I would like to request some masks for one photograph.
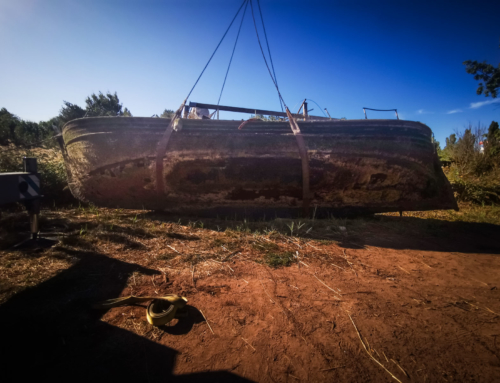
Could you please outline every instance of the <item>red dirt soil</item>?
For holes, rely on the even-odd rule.
[[[500,267],[500,258],[492,255],[382,249],[374,247],[347,250],[334,246],[322,247],[317,253],[327,253],[332,263],[305,260],[290,267],[275,270],[255,263],[236,259],[229,265],[234,272],[228,277],[227,266],[222,265],[208,276],[200,278],[194,273],[195,288],[191,273],[166,269],[166,282],[156,282],[123,291],[123,295],[149,295],[175,293],[188,297],[190,305],[202,311],[213,330],[213,334],[205,322],[196,323],[188,334],[174,335],[176,323],[159,336],[157,342],[180,351],[174,373],[181,374],[205,371],[226,370],[257,382],[314,381],[339,380],[349,382],[394,380],[363,349],[350,315],[372,355],[401,381],[476,381],[491,382],[500,380],[499,345],[496,338],[500,335],[499,316],[498,271]],[[130,317],[145,321],[144,307],[124,307],[110,310],[102,320],[119,327]]]
[[[100,254],[90,250],[68,251],[77,261],[74,266],[38,286],[19,293],[0,306],[1,336],[11,356],[4,361],[5,373],[29,361],[24,353],[27,349],[34,366],[33,377],[51,377],[52,381],[64,380],[71,373],[77,381],[195,381],[318,382],[331,381],[354,382],[391,382],[500,381],[500,284],[499,277],[500,263],[498,237],[478,236],[476,242],[459,235],[452,235],[443,240],[395,234],[379,229],[363,238],[364,245],[334,243],[280,235],[274,242],[297,250],[301,262],[275,269],[256,261],[244,251],[230,254],[232,260],[222,263],[211,260],[190,266],[166,267],[151,259],[151,254],[158,249],[157,238],[141,239],[146,248]],[[147,324],[145,305],[118,307],[103,313],[89,308],[99,300],[130,295],[161,295],[173,293],[187,297],[189,316],[157,329]],[[166,250],[187,253],[191,243],[181,239],[170,239]],[[207,235],[220,236],[225,234],[210,231]]]

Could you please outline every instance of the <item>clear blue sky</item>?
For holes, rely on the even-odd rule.
[[[397,108],[402,118],[424,122],[432,128],[439,141],[469,123],[489,125],[492,120],[500,121],[500,99],[491,104],[492,99],[476,95],[477,82],[465,70],[462,62],[468,59],[486,61],[496,66],[500,61],[500,1],[288,1],[260,0],[280,88],[288,106],[295,109],[303,98],[314,100],[336,117],[363,118],[362,106],[382,109]],[[46,120],[58,114],[64,100],[84,106],[84,100],[90,93],[116,91],[123,105],[129,108],[134,116],[149,116],[160,113],[166,108],[175,110],[186,96],[242,1],[238,0],[202,1],[94,0],[0,0],[0,44],[3,50],[0,65],[0,105],[22,118],[35,121]],[[248,9],[221,104],[279,110],[278,98],[261,56]],[[235,24],[189,100],[216,104],[237,31]],[[394,114],[370,112],[371,118],[393,118]],[[321,114],[319,108],[311,103],[312,114]]]

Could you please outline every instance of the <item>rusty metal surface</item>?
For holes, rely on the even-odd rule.
[[[65,147],[64,155],[72,193],[78,198],[101,206],[150,209],[205,210],[243,211],[273,209],[278,212],[297,209],[302,206],[302,175],[301,160],[294,137],[287,122],[260,122],[247,125],[244,130],[238,130],[241,121],[201,120],[182,119],[182,130],[172,133],[164,159],[164,195],[158,196],[156,192],[155,161],[156,147],[169,123],[170,119],[123,117],[98,117],[69,121],[62,130]],[[332,211],[374,212],[443,209],[457,208],[450,186],[442,171],[431,140],[431,130],[421,123],[397,120],[338,120],[332,121],[298,121],[307,149],[310,162],[310,184],[311,206]]]

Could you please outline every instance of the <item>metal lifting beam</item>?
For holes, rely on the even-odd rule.
[[[288,117],[287,113],[283,112],[264,110],[248,108],[235,107],[219,105],[194,102],[190,102],[185,108],[185,112],[184,116],[187,116],[191,107],[203,108],[208,109],[223,111],[235,112],[244,113],[255,114],[276,116],[283,117]],[[303,119],[305,116],[301,114],[291,114],[295,118]],[[317,116],[314,116],[314,119],[324,119],[329,120],[329,118]]]

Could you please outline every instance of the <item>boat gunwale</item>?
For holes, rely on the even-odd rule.
[[[298,121],[299,127],[307,130],[313,128],[322,130],[327,129],[344,128],[348,127],[355,129],[360,127],[365,128],[372,128],[381,127],[391,129],[401,128],[402,129],[410,129],[427,133],[428,135],[432,135],[432,130],[426,125],[420,122],[407,120],[375,119],[358,119],[354,120],[328,120],[306,121]],[[94,128],[105,126],[109,129],[123,129],[123,125],[131,125],[130,122],[135,121],[134,126],[128,126],[129,130],[152,129],[166,129],[171,119],[166,118],[146,117],[106,117],[95,117],[81,118],[69,121],[63,126],[62,130],[63,134],[71,130],[86,128],[89,124]],[[241,124],[242,120],[212,120],[180,119],[183,125],[183,130],[200,129],[212,131],[225,131],[233,129]],[[261,121],[249,123],[245,127],[245,131],[253,131],[256,129],[265,129],[265,127],[272,126],[273,130],[281,131],[290,131],[288,122],[282,121]],[[109,124],[113,119],[117,123]],[[96,125],[97,120],[102,122]],[[111,125],[117,125],[115,128]]]

